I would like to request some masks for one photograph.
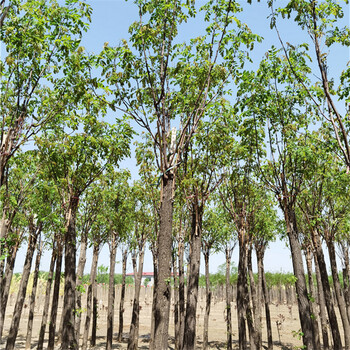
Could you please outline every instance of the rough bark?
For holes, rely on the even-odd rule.
[[[204,319],[203,340],[203,350],[206,350],[208,347],[208,339],[209,319],[210,311],[212,294],[211,292],[209,274],[209,263],[210,251],[209,247],[206,246],[204,250],[205,269],[206,295],[206,303]]]
[[[322,283],[321,277],[320,270],[316,256],[314,254],[315,269],[316,273],[317,285],[317,289],[319,305],[320,314],[321,326],[323,345],[323,349],[325,350],[329,350],[330,348],[328,335],[328,331],[326,309],[326,305],[325,300]]]
[[[256,250],[257,256],[258,272],[261,285],[264,302],[265,309],[266,323],[267,334],[268,346],[267,350],[272,350],[273,348],[272,328],[271,324],[271,320],[269,304],[268,291],[265,276],[263,260],[264,260],[265,247],[261,247],[261,248]]]
[[[3,208],[2,214],[2,218],[0,222],[0,256],[2,256],[4,252],[5,243],[4,241],[7,235],[7,233],[9,229],[9,225],[10,223],[8,219],[6,219],[6,215],[7,209]],[[2,290],[1,288],[4,275],[5,260],[3,259],[1,260],[0,261],[0,302],[1,300]],[[1,340],[1,334],[0,336],[0,342]],[[0,314],[0,319],[1,317],[1,312]]]
[[[86,350],[87,349],[88,339],[90,327],[91,320],[92,306],[92,297],[94,285],[96,284],[96,277],[98,261],[99,251],[99,244],[94,244],[93,251],[93,257],[90,274],[90,280],[87,292],[86,313],[86,317],[85,321],[83,337],[82,346],[82,350]]]
[[[30,235],[28,243],[27,251],[22,273],[21,280],[14,309],[13,316],[6,345],[6,350],[13,350],[15,347],[15,343],[18,333],[21,316],[26,294],[27,286],[29,278],[33,256],[34,254],[38,236],[41,230],[41,224],[39,228],[34,228],[32,223],[29,231]]]
[[[312,315],[310,308],[309,299],[308,299],[305,275],[301,250],[301,246],[298,237],[298,232],[295,213],[294,209],[291,203],[287,203],[287,196],[284,196],[281,205],[284,214],[291,252],[292,257],[293,269],[296,279],[295,283],[298,303],[299,315],[303,336],[303,345],[309,350],[317,350],[314,337]]]
[[[80,335],[81,321],[82,316],[83,312],[82,309],[82,303],[81,299],[82,297],[81,288],[83,275],[86,262],[87,239],[88,233],[86,230],[82,235],[81,239],[80,252],[77,270],[77,277],[76,300],[76,310],[77,308],[76,317],[75,329],[77,342],[79,344]]]
[[[178,277],[177,257],[178,251],[173,251],[172,262],[173,266],[174,286],[174,336],[174,340],[175,350],[179,350],[179,333],[180,329],[179,314],[179,282],[177,277]]]
[[[31,347],[32,331],[33,327],[34,313],[36,294],[38,281],[39,273],[40,263],[43,247],[43,245],[41,241],[40,244],[37,250],[37,253],[35,262],[35,266],[33,275],[33,282],[32,291],[30,299],[30,303],[28,321],[27,327],[26,342],[26,349],[30,349]]]
[[[13,247],[6,260],[6,264],[5,271],[2,281],[2,285],[0,287],[1,291],[0,296],[1,296],[0,301],[1,299],[0,318],[0,341],[1,341],[3,330],[7,305],[11,282],[12,280],[14,266],[17,253],[19,245],[18,241],[17,244]]]
[[[319,268],[326,305],[329,321],[332,326],[330,327],[332,335],[334,347],[336,349],[342,349],[342,344],[340,335],[339,328],[334,306],[333,299],[329,282],[326,264],[321,243],[320,237],[317,230],[315,228],[312,232],[312,238],[314,247],[317,260],[317,264]]]
[[[63,326],[61,350],[74,349],[78,347],[75,330],[75,320],[76,298],[75,296],[76,282],[76,214],[78,207],[78,198],[75,196],[71,196],[67,216],[67,222],[65,236],[65,273],[64,296],[64,300],[62,316],[64,327]]]
[[[127,258],[128,254],[127,249],[124,249],[122,253],[122,278],[121,293],[119,311],[119,327],[117,341],[120,342],[122,341],[123,332],[124,316],[123,318],[124,314],[125,288],[126,270],[127,262]]]
[[[245,321],[247,301],[248,298],[246,285],[247,287],[247,249],[244,229],[243,232],[240,232],[239,239],[239,260],[238,269],[237,292],[237,310],[238,328],[239,340],[238,338],[239,346],[239,350],[246,350],[246,321]]]
[[[254,345],[251,345],[251,350],[256,349],[261,350],[262,344],[262,338],[261,315],[261,304],[258,298],[258,293],[254,278],[252,266],[252,245],[250,245],[248,252],[247,263],[249,278],[249,295],[251,302],[250,306],[253,319],[251,320],[254,325],[251,330],[252,335],[251,343],[254,342]]]
[[[178,345],[180,350],[184,349],[183,348],[183,342],[185,330],[185,285],[184,260],[184,243],[182,239],[179,244],[179,255],[178,259],[179,273],[179,277],[178,275],[179,281],[179,336]]]
[[[309,294],[311,296],[310,301],[310,308],[313,315],[314,315],[313,328],[315,340],[315,345],[317,346],[317,350],[321,348],[319,334],[319,328],[317,314],[318,314],[316,304],[313,300],[315,300],[316,294],[313,281],[312,272],[312,259],[311,248],[309,244],[306,248],[306,262],[308,274]]]
[[[342,254],[342,259],[344,267],[343,270],[343,283],[344,295],[349,322],[350,322],[350,293],[349,295],[350,287],[350,265],[349,258],[348,243],[342,242],[343,241],[339,242],[341,248]]]
[[[106,346],[106,350],[111,350],[112,348],[113,333],[114,317],[114,313],[115,291],[114,283],[115,265],[117,245],[116,233],[114,231],[112,234],[112,239],[110,243],[110,262],[109,281],[108,298],[107,321],[107,333]]]
[[[54,246],[53,248],[48,275],[47,284],[46,282],[45,298],[43,308],[43,312],[41,324],[39,334],[38,342],[37,346],[37,350],[42,350],[44,341],[46,327],[49,310],[50,299],[51,289],[53,277],[54,270],[57,254],[56,249]]]
[[[47,350],[54,350],[54,346],[56,329],[57,315],[59,299],[59,292],[61,279],[61,275],[63,255],[63,247],[60,241],[57,248],[57,255],[55,275],[53,292],[49,327],[49,334],[48,345]]]
[[[344,331],[345,347],[346,349],[350,349],[350,325],[347,313],[345,301],[344,297],[340,283],[337,268],[335,249],[333,240],[328,240],[327,245],[329,254],[330,264],[335,292],[339,310],[341,317]]]
[[[198,203],[193,203],[192,212],[191,243],[190,241],[191,248],[189,260],[190,271],[187,280],[187,298],[186,305],[185,328],[186,332],[185,332],[183,348],[185,350],[191,350],[195,348],[196,344],[196,316],[198,296],[198,286],[200,267],[201,241],[202,219],[203,207],[198,205]]]
[[[225,250],[226,266],[226,318],[227,340],[227,350],[232,350],[232,324],[231,309],[232,295],[232,291],[230,281],[231,267],[231,263],[232,249],[227,245]]]
[[[140,303],[139,304],[140,294],[141,282],[143,269],[144,257],[144,246],[145,242],[140,243],[139,253],[138,270],[136,264],[136,255],[132,256],[133,262],[133,266],[135,279],[134,296],[132,313],[132,317],[130,327],[129,337],[128,344],[128,350],[138,350],[139,323]]]
[[[157,250],[155,246],[153,246],[152,249],[153,268],[154,272],[154,284],[153,293],[152,306],[151,327],[150,350],[154,348],[155,328],[155,324],[156,304],[156,288],[158,276],[157,272],[158,270],[158,265]]]
[[[154,333],[154,339],[151,350],[165,350],[168,346],[168,335],[171,293],[170,292],[171,265],[172,247],[172,230],[173,208],[173,180],[174,176],[171,171],[162,176],[162,192],[160,210],[159,212],[160,224],[159,234],[157,239],[158,265],[157,279],[155,286],[155,298]]]
[[[98,310],[97,291],[97,286],[96,281],[93,285],[92,294],[92,327],[90,344],[92,348],[93,347],[96,346],[97,332],[97,326]]]

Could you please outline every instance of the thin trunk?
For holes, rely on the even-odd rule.
[[[173,209],[173,184],[174,176],[171,171],[162,176],[162,193],[161,204],[159,213],[160,223],[159,233],[157,241],[158,261],[158,267],[157,276],[155,287],[155,300],[154,339],[151,350],[165,350],[168,346],[168,335],[171,293],[170,290],[171,265],[172,247],[172,231]]]
[[[191,247],[189,266],[190,266],[190,270],[187,281],[187,296],[186,307],[185,326],[186,332],[185,332],[183,348],[185,350],[191,350],[195,348],[196,344],[196,315],[198,296],[198,287],[200,267],[201,242],[202,220],[203,207],[196,202],[193,206],[192,213]]]
[[[247,255],[247,248],[246,243],[245,232],[244,231],[240,233],[239,252],[238,276],[237,285],[237,317],[238,321],[239,345],[239,350],[246,350],[246,322],[245,320],[248,295],[246,295],[247,291]]]
[[[158,260],[156,250],[153,246],[152,253],[153,264],[154,276],[153,297],[152,301],[152,305],[151,326],[151,332],[150,345],[150,349],[154,349],[155,329],[156,302],[156,288],[158,276],[157,272],[158,270]]]
[[[342,248],[343,256],[344,267],[343,272],[344,293],[345,298],[346,306],[349,322],[350,322],[350,268],[349,257],[348,244],[343,242],[339,242]]]
[[[0,287],[1,304],[0,315],[0,340],[1,342],[3,330],[7,305],[9,293],[12,279],[14,266],[19,245],[19,241],[12,249],[12,250],[6,260],[6,264],[5,271],[2,281],[2,285]]]
[[[319,334],[319,329],[317,315],[317,307],[316,302],[312,302],[315,300],[316,294],[313,281],[312,270],[312,258],[311,249],[310,245],[306,247],[306,264],[308,273],[309,295],[311,296],[310,301],[310,307],[311,311],[314,316],[313,324],[314,330],[313,328],[315,339],[315,343],[317,347],[317,349],[321,349]]]
[[[320,238],[318,232],[315,228],[312,232],[312,238],[318,265],[321,277],[321,279],[325,300],[329,321],[331,325],[331,329],[334,347],[336,349],[342,349],[342,344],[340,335],[339,328],[334,306],[333,299],[329,282],[327,270]]]
[[[97,326],[98,310],[97,291],[97,287],[96,280],[94,284],[93,283],[92,296],[92,323],[91,338],[90,343],[91,347],[92,347],[96,346],[97,332]]]
[[[48,345],[47,350],[54,350],[54,346],[56,329],[57,315],[59,299],[59,294],[61,278],[62,263],[63,257],[63,246],[61,242],[58,242],[57,251],[57,255],[55,275],[53,292],[49,327],[49,334]]]
[[[4,207],[2,211],[2,217],[0,223],[0,243],[1,241],[0,248],[0,256],[3,256],[4,252],[5,245],[4,242],[5,238],[6,238],[9,227],[9,221],[10,220],[6,219],[6,215],[7,211],[5,207]],[[0,302],[1,300],[2,290],[1,286],[2,286],[4,274],[5,260],[1,258],[0,263]],[[0,342],[1,340],[1,331],[0,333]],[[0,314],[0,319],[1,317],[1,312]]]
[[[251,300],[249,307],[251,311],[253,319],[252,317],[251,323],[255,324],[251,328],[252,337],[251,342],[251,350],[256,349],[261,350],[262,344],[262,340],[261,315],[261,304],[259,298],[258,300],[257,291],[252,266],[252,245],[249,246],[247,264],[249,276],[249,287],[250,291],[249,296]],[[253,341],[254,345],[252,345]]]
[[[87,239],[88,233],[86,230],[82,235],[81,239],[80,252],[79,260],[77,270],[77,277],[76,300],[76,320],[75,329],[77,342],[79,345],[80,336],[81,320],[83,312],[82,307],[82,295],[81,288],[85,265],[86,261]]]
[[[106,346],[106,350],[111,350],[112,348],[113,335],[114,313],[115,291],[114,283],[115,265],[117,245],[116,232],[112,232],[112,239],[110,243],[110,264],[109,279],[108,300],[107,323],[107,333]]]
[[[122,253],[122,277],[121,294],[119,310],[119,329],[118,334],[117,341],[120,342],[122,341],[123,331],[124,312],[125,288],[126,271],[127,261],[127,257],[128,253],[126,248]]]
[[[29,312],[27,329],[26,342],[26,349],[30,349],[31,347],[32,332],[33,326],[34,312],[36,295],[38,280],[39,273],[40,263],[43,247],[43,245],[41,241],[39,246],[38,246],[36,258],[35,265],[33,280],[33,284],[32,291],[30,299],[30,305]]]
[[[180,330],[179,313],[179,282],[177,276],[178,276],[177,259],[177,252],[173,252],[172,261],[173,266],[174,286],[174,330],[175,340],[174,338],[175,344],[175,350],[179,350],[179,334]]]
[[[226,262],[226,310],[227,342],[227,350],[232,350],[232,322],[231,311],[232,291],[230,281],[231,266],[231,262],[232,250],[230,247],[226,246],[225,252]]]
[[[52,252],[50,264],[46,286],[45,297],[44,303],[43,310],[42,320],[40,328],[37,350],[42,350],[44,341],[46,327],[48,315],[50,299],[51,288],[52,284],[54,270],[57,254],[55,246],[54,245]]]
[[[320,270],[316,256],[314,254],[314,258],[316,274],[317,284],[318,288],[317,288],[319,304],[320,313],[321,325],[322,333],[323,345],[323,349],[325,350],[329,350],[330,348],[328,336],[328,331],[326,309],[326,305],[325,300],[322,283],[321,277]]]
[[[179,255],[178,259],[179,273],[179,324],[179,338],[178,345],[180,350],[184,349],[183,348],[183,342],[185,330],[185,286],[184,261],[184,244],[183,240],[182,240],[179,245]]]
[[[260,247],[260,248],[256,250],[257,256],[258,271],[259,275],[259,281],[261,278],[261,284],[262,292],[264,300],[265,311],[266,321],[267,334],[268,346],[268,350],[272,350],[273,348],[272,328],[271,324],[271,320],[269,304],[268,292],[265,275],[264,269],[264,265],[263,263],[265,251],[265,247]]]
[[[138,270],[136,264],[136,256],[133,257],[133,264],[135,280],[134,295],[132,314],[132,318],[130,328],[128,344],[128,350],[138,350],[139,324],[139,318],[140,306],[139,302],[140,294],[141,282],[143,269],[144,257],[144,240],[143,243],[139,243],[140,247],[139,255]]]
[[[87,292],[86,312],[86,316],[83,337],[82,346],[82,350],[87,350],[88,338],[90,327],[92,308],[92,297],[94,285],[96,284],[96,275],[98,262],[99,250],[99,244],[94,244],[93,251],[93,257],[90,274],[90,280]]]
[[[61,350],[74,349],[78,347],[75,330],[75,319],[76,299],[75,297],[76,281],[76,215],[78,207],[78,198],[74,196],[71,196],[69,203],[65,236],[65,274],[64,297],[62,316],[64,327],[63,326]]]
[[[312,312],[311,314],[309,299],[308,299],[306,282],[300,243],[298,237],[298,233],[295,213],[294,209],[290,203],[286,203],[287,199],[287,196],[283,196],[283,203],[281,206],[284,212],[285,219],[290,246],[291,251],[294,274],[296,278],[296,291],[298,298],[299,317],[300,319],[303,336],[303,345],[309,350],[317,350],[315,343],[315,337],[314,339]]]
[[[210,311],[212,294],[210,286],[209,265],[210,250],[209,246],[206,245],[204,249],[205,270],[206,296],[206,303],[204,319],[203,340],[203,350],[207,350],[208,346],[208,339],[209,319]]]
[[[337,268],[335,249],[333,240],[327,240],[327,244],[329,255],[331,270],[333,279],[333,283],[336,295],[338,306],[342,321],[344,331],[345,345],[345,349],[350,349],[350,326],[347,314],[345,301],[343,293],[340,284]]]
[[[30,235],[27,250],[25,261],[24,263],[22,275],[16,302],[14,309],[13,316],[6,345],[6,350],[12,350],[15,348],[15,344],[19,328],[19,325],[26,294],[27,286],[29,278],[33,256],[35,251],[38,236],[41,230],[41,227],[37,228],[32,227],[28,230]]]

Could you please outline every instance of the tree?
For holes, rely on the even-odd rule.
[[[1,62],[0,102],[1,118],[0,187],[5,183],[8,175],[6,168],[9,161],[18,150],[42,129],[45,124],[67,109],[63,96],[73,93],[72,85],[66,73],[71,62],[71,58],[78,49],[82,34],[88,27],[87,23],[90,19],[91,8],[82,1],[67,1],[65,6],[58,5],[57,1],[30,0],[21,2],[9,0],[2,0],[0,6],[0,39],[6,56]],[[0,240],[6,236],[7,230],[6,213],[3,213],[0,225]]]
[[[348,2],[347,0],[340,2],[332,0],[322,1],[310,0],[297,1],[289,1],[285,7],[279,8],[275,11],[272,6],[272,27],[276,28],[281,43],[293,76],[300,82],[300,89],[306,92],[312,101],[319,115],[323,117],[325,122],[330,124],[334,131],[334,140],[338,146],[340,155],[348,173],[350,170],[350,157],[349,134],[347,119],[350,113],[349,104],[349,89],[350,69],[348,64],[340,74],[336,77],[330,77],[332,67],[329,67],[329,56],[338,44],[349,48],[350,44],[349,36],[350,34],[350,28],[344,16],[344,8]],[[283,42],[283,38],[279,34],[276,20],[279,14],[284,18],[293,16],[296,23],[303,31],[307,32],[307,36],[311,39],[311,46],[314,53],[312,54],[317,64],[315,68],[310,65],[308,74],[320,75],[320,81],[310,83],[306,83],[295,65],[293,57],[296,53],[297,47],[293,45],[286,46]],[[304,47],[308,50],[309,44],[305,42]],[[342,102],[345,108],[339,107]],[[269,5],[273,6],[273,0]]]
[[[225,220],[225,215],[222,211],[222,208],[219,203],[217,198],[209,202],[204,214],[203,219],[202,244],[202,251],[204,256],[205,266],[205,277],[206,299],[206,305],[204,318],[203,335],[203,349],[208,349],[208,343],[209,319],[211,304],[212,294],[210,282],[209,265],[210,254],[220,250],[222,242],[226,240],[229,232],[230,232],[229,226]],[[228,327],[228,334],[233,334],[230,324]],[[227,315],[227,321],[229,321],[229,317]]]
[[[62,342],[62,349],[74,348],[77,344],[75,329],[75,310],[76,262],[76,216],[80,197],[83,193],[102,173],[108,164],[116,164],[129,152],[129,142],[132,132],[128,124],[121,120],[112,125],[100,120],[98,115],[104,106],[96,103],[92,106],[91,94],[83,95],[87,100],[83,101],[86,105],[81,106],[81,116],[75,111],[62,118],[61,122],[54,125],[50,125],[36,141],[43,161],[46,165],[61,201],[64,212],[66,224],[65,229],[65,294],[63,316],[64,324]],[[67,134],[67,128],[71,128],[72,134]]]
[[[231,1],[210,2],[201,9],[208,26],[205,35],[191,40],[188,44],[177,45],[176,41],[181,25],[195,15],[195,6],[187,2],[149,1],[138,2],[140,19],[130,27],[130,46],[125,40],[120,47],[114,49],[106,46],[101,56],[101,62],[105,64],[110,83],[116,86],[115,93],[116,98],[114,106],[130,116],[151,135],[161,182],[160,221],[159,234],[157,239],[158,259],[158,276],[155,287],[155,326],[154,349],[163,349],[167,347],[170,303],[169,281],[171,272],[172,218],[173,212],[173,192],[177,169],[184,151],[196,129],[208,105],[214,102],[230,78],[243,63],[245,56],[240,49],[242,43],[251,49],[253,41],[257,39],[244,24],[233,15],[241,10],[237,2]],[[179,130],[171,129],[171,122],[178,124],[178,119],[182,119]]]
[[[300,194],[305,178],[311,175],[306,166],[312,159],[312,155],[305,141],[309,136],[307,129],[314,120],[313,107],[310,103],[307,93],[300,88],[301,83],[294,79],[287,58],[278,56],[278,50],[271,48],[255,74],[247,74],[247,78],[241,86],[244,101],[241,105],[243,115],[247,120],[247,124],[251,129],[257,144],[263,144],[265,133],[265,129],[268,145],[269,159],[262,159],[261,152],[257,152],[258,165],[261,179],[274,193],[280,207],[283,212],[292,256],[294,274],[296,278],[299,312],[303,335],[303,344],[310,349],[316,349],[313,327],[313,319],[310,309],[302,257],[295,209],[297,196]],[[293,54],[294,69],[298,68],[298,75],[308,74],[309,69],[305,63],[302,46],[299,53]]]

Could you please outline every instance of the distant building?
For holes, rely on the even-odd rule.
[[[154,273],[152,272],[143,272],[142,275],[141,281],[141,285],[145,286],[145,285],[149,286],[153,286],[154,284]],[[125,275],[134,278],[134,273],[129,273]]]

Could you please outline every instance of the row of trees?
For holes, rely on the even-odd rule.
[[[237,309],[240,350],[246,349],[248,329],[250,349],[262,349],[262,304],[266,313],[269,350],[273,345],[264,268],[264,254],[269,243],[278,233],[287,240],[291,249],[303,343],[306,349],[343,348],[336,311],[339,307],[346,349],[350,347],[350,282],[348,223],[350,149],[348,143],[348,111],[338,106],[349,103],[349,67],[335,80],[329,78],[328,50],[337,44],[349,46],[349,27],[340,27],[344,8],[334,1],[290,1],[285,8],[274,9],[274,2],[270,1],[271,25],[280,41],[280,49],[272,46],[254,70],[248,70],[249,53],[262,38],[251,31],[240,19],[244,14],[241,5],[231,0],[209,1],[200,8],[187,1],[138,1],[139,20],[130,26],[130,37],[115,48],[106,44],[98,55],[87,54],[79,43],[91,17],[91,8],[81,1],[69,0],[64,7],[55,1],[29,0],[23,2],[2,0],[0,4],[1,41],[6,48],[6,57],[1,63],[1,113],[2,119],[0,165],[1,203],[2,207],[0,279],[1,293],[0,338],[2,334],[17,248],[26,243],[27,252],[6,348],[14,349],[33,258],[38,247],[34,270],[38,271],[43,248],[52,250],[38,349],[42,347],[50,309],[49,348],[54,349],[60,276],[64,259],[64,303],[59,334],[62,349],[77,348],[82,333],[82,349],[87,348],[91,318],[96,331],[93,303],[99,251],[103,243],[110,248],[107,349],[112,349],[114,316],[114,275],[117,246],[123,246],[123,267],[130,249],[135,277],[135,291],[128,349],[136,349],[138,344],[139,296],[145,246],[149,245],[153,258],[155,282],[152,312],[151,349],[167,349],[171,291],[171,273],[175,273],[175,335],[177,349],[194,349],[196,336],[196,314],[201,251],[205,258],[207,301],[204,340],[204,349],[208,346],[208,324],[211,301],[209,274],[210,253],[221,248],[226,256],[227,348],[232,349],[230,268],[233,248],[237,245],[239,250],[237,290]],[[129,155],[133,131],[130,125],[131,119],[146,131],[135,146],[140,179],[132,184],[130,172],[117,168],[121,160]],[[278,29],[278,22],[291,17],[308,36],[308,44],[284,44]],[[88,246],[94,247],[84,328],[81,332],[82,279]],[[202,35],[179,44],[178,36],[185,24],[200,15],[204,19]],[[326,243],[334,286],[330,286],[322,242]],[[339,280],[336,253],[339,247],[344,265],[342,286]],[[253,277],[252,254],[256,251],[258,282]],[[318,285],[306,282],[305,261],[309,277],[316,273]],[[117,115],[114,123],[107,122],[106,115],[110,109]],[[187,296],[185,292],[185,256],[187,260]],[[281,210],[283,219],[278,218],[276,206]],[[118,325],[123,333],[122,313]],[[80,245],[79,258],[76,262],[78,241]]]

